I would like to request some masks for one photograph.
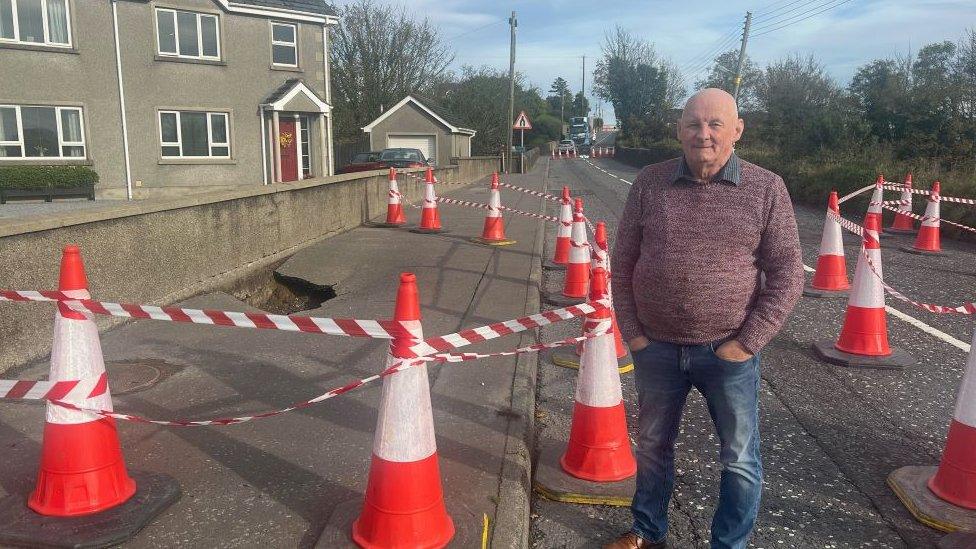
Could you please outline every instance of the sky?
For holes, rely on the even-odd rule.
[[[976,28],[976,0],[605,0],[601,2],[573,0],[498,1],[470,0],[402,0],[408,12],[416,17],[427,17],[440,29],[445,40],[456,53],[453,69],[465,65],[494,67],[508,71],[509,35],[507,20],[513,10],[518,14],[516,69],[545,93],[558,75],[566,79],[574,93],[580,89],[583,78],[582,56],[586,56],[586,93],[594,110],[600,100],[592,94],[592,70],[600,55],[605,31],[619,25],[654,44],[658,53],[671,59],[681,69],[689,86],[703,74],[695,72],[717,53],[738,48],[746,11],[754,12],[753,30],[746,53],[761,66],[791,54],[814,55],[840,84],[847,85],[859,66],[879,58],[907,55],[925,44],[946,40],[959,41],[969,28]],[[613,120],[612,108],[603,104],[604,119]]]

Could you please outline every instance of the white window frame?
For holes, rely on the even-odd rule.
[[[162,57],[171,57],[175,58],[220,61],[222,52],[221,39],[220,19],[218,15],[187,10],[180,10],[168,8],[155,8],[155,30],[157,46],[156,54]],[[181,12],[195,14],[196,23],[198,56],[180,54],[180,41],[178,15]],[[162,52],[161,47],[161,36],[159,30],[159,16],[161,12],[171,13],[173,17],[175,46],[176,52]],[[204,55],[203,50],[202,17],[209,17],[215,19],[215,27],[217,52],[216,56]]]
[[[160,158],[167,159],[227,159],[231,158],[229,113],[221,111],[211,111],[189,110],[184,111],[174,110],[159,110],[157,116],[160,147]],[[208,155],[185,156],[182,152],[182,141],[181,118],[182,113],[202,113],[206,115],[207,125]],[[164,141],[162,133],[162,114],[175,114],[176,120],[177,141]],[[213,136],[213,117],[223,117],[225,128],[225,142],[215,142]],[[180,150],[178,155],[165,155],[161,152],[163,147],[176,147]],[[213,147],[227,147],[227,155],[213,155]]]
[[[44,42],[21,41],[20,34],[18,14],[18,0],[10,0],[12,9],[12,19],[14,34],[14,38],[0,38],[0,43],[15,43],[28,45],[58,47],[61,48],[71,48],[73,35],[71,21],[71,11],[70,0],[65,0],[65,6],[66,28],[68,39],[67,43],[53,42],[50,40],[50,36],[47,4],[49,0],[41,0],[42,20]]]
[[[273,66],[295,68],[299,66],[298,48],[297,44],[298,40],[298,24],[276,22],[272,21],[270,24],[271,50],[271,60]],[[295,64],[279,63],[275,62],[274,57],[274,45],[283,46],[289,46],[293,48],[295,53]],[[274,30],[275,26],[283,26],[292,27],[294,40],[291,42],[274,40]]]
[[[23,105],[7,104],[0,104],[0,108],[14,108],[19,141],[0,141],[0,146],[19,146],[23,156],[12,157],[6,156],[0,158],[0,162],[30,160],[28,161],[63,160],[69,160],[84,161],[88,159],[88,151],[85,139],[85,130],[84,113],[82,107],[65,107],[50,105],[43,105],[27,104]],[[56,128],[58,143],[58,156],[27,156],[28,152],[26,148],[21,109],[22,107],[35,108],[51,108],[55,110]],[[66,110],[79,112],[79,121],[81,141],[64,141],[62,129],[61,112]],[[83,156],[64,156],[64,146],[82,147],[83,151]]]

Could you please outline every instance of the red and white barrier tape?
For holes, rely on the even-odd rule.
[[[346,393],[385,377],[428,362],[443,362],[454,363],[489,357],[509,356],[574,344],[585,340],[604,335],[610,331],[604,331],[550,343],[528,346],[511,351],[483,354],[474,353],[452,354],[442,354],[415,359],[402,359],[391,367],[375,375],[360,379],[345,385],[334,388],[318,396],[278,409],[243,416],[200,420],[179,419],[175,420],[166,420],[152,419],[137,415],[104,410],[87,408],[59,400],[50,400],[53,404],[73,410],[91,413],[120,420],[164,426],[180,427],[221,426],[239,424],[280,415],[296,410],[305,408]]]
[[[99,376],[80,380],[62,381],[40,381],[0,379],[0,399],[55,400],[69,399],[76,400],[83,400],[104,394],[107,387],[107,377],[104,373]]]
[[[909,211],[903,211],[897,208],[890,206],[887,202],[881,206],[885,209],[899,213],[920,221],[926,221],[934,219],[927,216],[919,215]],[[942,218],[938,218],[939,222],[954,226],[971,232],[976,232],[976,228],[970,227],[960,223],[955,222]],[[900,202],[898,201],[890,201],[893,202]]]
[[[488,210],[493,208],[488,204],[481,203],[470,201],[454,199],[438,196],[436,201],[444,203]],[[519,215],[540,219],[552,222],[558,222],[558,218],[549,215],[527,212],[501,205],[500,210],[507,211]]]
[[[828,209],[827,213],[828,217],[839,223],[842,227],[855,234],[862,236],[863,234],[863,228],[859,225],[836,214]]]
[[[872,184],[852,192],[840,198],[838,201],[839,204],[844,202],[868,191],[874,189],[876,185]]]
[[[499,186],[503,187],[534,196],[541,197],[547,200],[558,203],[562,202],[561,198],[543,192],[531,190],[506,183],[499,182]]]
[[[883,187],[888,190],[897,191],[901,191],[908,190],[910,193],[915,194],[928,196],[932,195],[930,190],[914,188],[907,188],[901,184],[890,182],[886,182]],[[940,195],[940,201],[945,202],[958,203],[970,205],[976,205],[976,199],[953,197]]]

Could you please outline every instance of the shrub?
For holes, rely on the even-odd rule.
[[[65,188],[82,187],[95,184],[99,181],[98,173],[86,166],[0,166],[0,188],[21,189]]]

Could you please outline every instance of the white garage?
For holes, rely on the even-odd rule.
[[[418,149],[423,153],[425,158],[430,159],[435,163],[437,158],[436,153],[436,135],[406,135],[388,134],[386,148],[411,148]]]

